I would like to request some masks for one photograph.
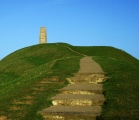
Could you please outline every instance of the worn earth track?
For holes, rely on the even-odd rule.
[[[53,106],[52,106],[41,111],[39,111],[39,115],[40,113],[44,118],[46,120],[75,120],[73,119],[80,120],[94,120],[99,116],[100,116],[102,111],[101,106],[104,103],[105,99],[103,94],[103,84],[97,84],[106,80],[105,74],[99,64],[96,63],[92,58],[93,57],[88,57],[86,56],[80,60],[80,69],[76,75],[75,73],[75,76],[71,78],[67,78],[70,84],[67,86],[59,90],[60,93],[52,98],[52,100]]]

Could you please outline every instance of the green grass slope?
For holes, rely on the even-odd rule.
[[[72,46],[68,44],[59,44],[67,47],[68,47],[80,53],[90,56],[99,56],[110,57],[114,59],[120,60],[121,61],[133,64],[139,65],[139,61],[135,58],[129,54],[124,51],[113,47],[107,46]]]
[[[36,113],[40,110],[51,105],[50,97],[58,92],[58,89],[68,84],[65,78],[71,76],[79,70],[79,60],[83,57],[81,54],[92,56],[99,63],[110,78],[108,81],[104,82],[104,86],[105,94],[107,100],[103,108],[103,116],[99,119],[126,119],[137,118],[139,115],[139,101],[138,103],[139,95],[139,76],[136,75],[139,73],[139,61],[127,53],[121,50],[111,47],[104,47],[106,46],[98,47],[80,47],[74,46],[64,43],[55,43],[51,44],[46,44],[36,45],[24,48],[14,52],[6,57],[0,61],[0,116],[5,116],[9,119],[32,120],[38,120],[43,118]],[[30,96],[33,102],[29,105],[15,104],[15,101],[25,102],[25,96]],[[50,84],[43,84],[42,86],[38,86],[40,83],[46,81]],[[37,90],[34,90],[34,87],[37,88]]]
[[[66,76],[70,76],[77,72],[79,68],[78,62],[81,57],[82,56],[78,55],[70,50],[56,44],[40,44],[42,45],[37,45],[21,49],[9,55],[0,61],[0,109],[0,116],[4,114],[10,118],[11,117],[16,119],[17,115],[16,111],[15,113],[10,110],[10,108],[12,105],[14,100],[22,98],[22,97],[30,95],[33,96],[32,86],[34,86],[38,82],[43,79],[46,78],[50,79],[53,76],[58,79],[58,83],[54,82],[53,84],[50,84],[51,87],[45,89],[44,91],[51,91],[53,88],[55,91],[49,94],[47,93],[46,97],[50,96],[56,92],[55,88],[56,89],[60,88],[66,85],[67,83],[65,79]],[[49,104],[45,105],[41,104],[40,107],[36,106],[38,105],[34,105],[35,109],[36,107],[38,108],[34,113],[30,113],[30,115],[26,114],[27,115],[23,114],[23,119],[28,119],[29,117],[33,117],[37,113],[38,109]],[[45,92],[43,92],[35,96],[35,101],[38,101]],[[27,108],[23,111],[29,111],[34,110],[34,108],[30,107],[25,107]],[[78,66],[76,67],[71,67],[73,66]]]
[[[44,64],[50,62],[54,60],[61,59],[67,57],[76,56],[76,54],[72,52],[68,49],[66,49],[63,47],[56,44],[40,44],[42,45],[37,45],[25,48],[17,51],[9,55],[3,59],[2,58],[1,63],[0,70],[5,72],[8,73],[16,73],[17,76],[19,76],[25,72],[33,68]]]
[[[108,77],[111,77],[107,81],[103,83],[104,87],[104,94],[106,98],[106,101],[104,105],[103,106],[103,114],[101,117],[101,119],[108,120],[114,119],[115,120],[138,120],[139,116],[139,74],[138,76],[139,70],[139,66],[137,65],[124,62],[107,57],[94,57],[94,60],[99,63],[104,70],[107,74]]]

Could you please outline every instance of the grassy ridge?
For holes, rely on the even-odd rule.
[[[95,56],[94,58],[102,67],[111,79],[104,83],[105,94],[107,101],[103,108],[103,117],[100,119],[120,119],[137,118],[139,111],[138,104],[139,106],[138,97],[139,79],[137,75],[139,71],[139,61],[130,55],[123,51],[112,47],[80,47],[72,46],[68,44],[64,43],[57,43],[53,44],[46,44],[36,45],[29,47],[24,48],[13,53],[9,55],[0,61],[0,104],[0,116],[3,115],[16,119],[20,116],[17,117],[18,113],[24,112],[20,117],[21,120],[42,119],[41,117],[37,115],[37,111],[42,109],[51,105],[50,97],[58,92],[58,89],[68,84],[65,78],[71,76],[79,70],[79,61],[83,56],[77,53],[77,52],[91,56]],[[13,104],[13,100],[24,101],[24,96],[32,96],[34,102],[29,106],[23,106],[21,105],[17,106],[23,108],[23,110],[11,111],[10,108]],[[34,86],[41,88],[37,85],[44,79],[48,79],[49,84],[42,86],[43,91],[37,91],[38,93],[34,95],[34,89],[33,91]],[[127,111],[127,105],[131,109]],[[75,52],[71,50],[77,51]]]
[[[50,62],[56,59],[59,59],[71,56],[77,56],[76,54],[72,52],[68,49],[66,49],[63,47],[56,44],[41,44],[39,45],[32,46],[30,47],[24,48],[13,53],[9,55],[0,61],[1,66],[0,64],[0,71],[6,73],[16,73],[17,76],[23,74],[23,72],[25,72],[37,66],[43,65],[44,64],[48,62]]]
[[[98,56],[111,57],[111,58],[119,60],[125,62],[133,64],[139,65],[139,61],[135,58],[129,54],[124,51],[113,47],[107,46],[70,46],[69,44],[65,45],[67,44],[63,44],[63,45],[71,48],[76,51],[89,56]]]

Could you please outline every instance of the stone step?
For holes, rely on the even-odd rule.
[[[103,85],[101,84],[69,84],[69,85],[59,90],[61,94],[99,94],[103,93]]]
[[[73,75],[76,77],[105,77],[106,72],[105,74],[105,72],[102,72],[98,73],[77,73]]]
[[[73,106],[89,106],[98,105],[102,105],[104,103],[105,99],[104,100],[104,95],[100,94],[89,95],[79,94],[59,94],[57,95],[53,97],[52,96],[52,101],[53,105],[58,105]]]
[[[96,120],[96,117],[101,115],[102,110],[100,106],[52,106],[50,107],[38,112],[40,114],[44,117],[44,120]]]
[[[75,84],[86,83],[90,83],[95,84],[103,82],[108,78],[106,77],[72,77],[70,78],[66,78],[69,82],[71,84]]]

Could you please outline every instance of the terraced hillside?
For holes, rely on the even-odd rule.
[[[110,79],[103,83],[105,91],[104,94],[106,98],[106,102],[103,108],[103,113],[100,119],[137,119],[139,115],[139,88],[139,75],[138,77],[139,69],[139,61],[130,55],[123,51],[112,47],[82,47],[72,46],[68,44],[62,43],[55,43],[53,44],[46,44],[36,45],[24,48],[17,51],[9,55],[0,61],[0,119],[7,119],[34,120],[43,119],[37,112],[51,105],[52,105],[50,98],[54,95],[58,93],[58,89],[59,89],[67,85],[68,83],[65,78],[74,76],[74,75],[79,69],[79,61],[84,55],[91,56],[101,65],[103,69],[107,74]]]

